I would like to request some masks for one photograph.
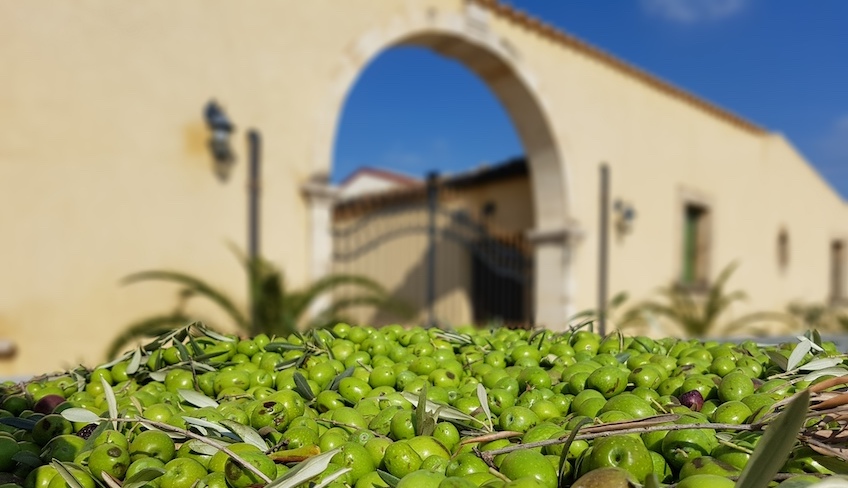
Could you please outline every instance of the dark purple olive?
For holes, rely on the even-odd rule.
[[[57,395],[47,395],[42,398],[34,405],[33,410],[35,412],[45,414],[45,415],[53,413],[54,409],[61,403],[65,402],[65,398],[61,396]]]
[[[694,411],[700,411],[703,406],[704,402],[704,398],[698,390],[692,390],[682,394],[679,398],[680,404]]]
[[[77,436],[84,438],[82,439],[87,439],[91,436],[98,426],[99,425],[95,423],[91,423],[83,427],[77,432]]]

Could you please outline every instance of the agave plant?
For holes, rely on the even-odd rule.
[[[387,310],[401,318],[409,318],[412,314],[411,307],[389,295],[380,284],[364,276],[345,274],[330,274],[301,289],[287,289],[282,272],[262,257],[251,259],[240,256],[246,272],[249,285],[249,302],[246,310],[238,306],[235,300],[200,278],[182,272],[165,270],[154,270],[135,273],[124,278],[123,283],[129,284],[147,281],[164,281],[177,284],[182,287],[179,293],[177,306],[171,312],[147,317],[131,323],[109,346],[107,356],[112,359],[130,342],[140,337],[152,336],[183,326],[198,319],[185,311],[186,304],[193,298],[204,298],[219,306],[233,326],[251,336],[263,333],[270,335],[286,336],[298,330],[298,326],[303,324],[306,328],[321,327],[341,321],[349,321],[344,312],[355,306],[372,306]],[[312,317],[306,318],[307,313],[319,297],[324,296],[342,286],[353,288],[357,292],[351,296],[331,300],[329,304]]]
[[[704,293],[676,283],[657,291],[664,301],[647,300],[636,305],[625,314],[622,322],[631,323],[637,320],[651,320],[655,317],[664,318],[679,326],[685,334],[691,337],[702,337],[712,333],[724,333],[738,331],[744,327],[754,323],[779,323],[789,324],[793,320],[786,314],[775,312],[756,312],[744,315],[728,322],[722,322],[723,317],[733,304],[747,299],[747,294],[741,290],[726,292],[726,284],[737,267],[735,263],[731,263],[721,271],[714,283]]]
[[[840,332],[848,330],[848,311],[845,307],[838,304],[831,304],[809,303],[796,302],[787,305],[787,312],[793,316],[800,323],[802,328],[809,329],[817,329],[835,332]]]

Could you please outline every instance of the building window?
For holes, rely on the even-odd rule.
[[[830,271],[830,281],[831,301],[836,302],[844,299],[844,244],[842,240],[835,240],[831,242]]]
[[[778,235],[777,244],[777,257],[779,268],[784,271],[788,266],[789,262],[789,236],[786,229],[781,229]]]
[[[684,208],[683,243],[681,285],[698,287],[707,285],[708,277],[707,273],[709,257],[709,213],[706,206],[695,204],[686,204]]]

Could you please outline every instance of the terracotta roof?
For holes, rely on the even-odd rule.
[[[527,163],[526,158],[522,156],[507,160],[501,163],[494,165],[485,165],[474,168],[468,171],[446,176],[443,181],[443,184],[452,188],[460,188],[468,186],[474,186],[494,181],[516,177],[527,177],[529,174],[529,169]]]
[[[482,166],[463,173],[445,175],[439,179],[440,199],[444,201],[449,201],[458,197],[457,190],[504,179],[528,177],[528,167],[525,157],[518,157],[490,166]],[[383,208],[391,206],[425,201],[427,197],[426,181],[413,179],[413,183],[406,187],[393,189],[377,193],[371,193],[358,196],[337,203],[334,208],[334,215],[336,219],[348,218],[357,216]]]
[[[344,179],[339,185],[343,187],[351,182],[358,176],[366,174],[374,176],[397,183],[403,186],[410,187],[421,184],[421,180],[407,175],[383,169],[368,167],[359,168]]]
[[[610,67],[639,80],[671,96],[679,99],[743,129],[756,134],[765,134],[769,132],[756,124],[674,85],[577,38],[547,23],[516,8],[497,0],[469,0],[497,14],[546,38],[575,50],[606,64]]]

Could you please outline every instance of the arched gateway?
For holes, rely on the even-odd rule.
[[[534,300],[535,322],[553,328],[563,327],[567,318],[573,312],[569,289],[574,284],[570,272],[571,249],[579,232],[569,215],[569,196],[562,151],[557,146],[537,81],[522,65],[521,56],[510,43],[487,28],[487,12],[474,3],[468,3],[464,14],[427,11],[425,16],[411,14],[394,19],[391,30],[376,29],[362,33],[350,49],[338,61],[335,83],[336,89],[328,96],[326,113],[332,114],[333,124],[320,124],[317,133],[314,179],[303,187],[311,207],[312,272],[315,279],[329,271],[332,248],[329,221],[334,194],[327,182],[332,156],[333,142],[344,101],[358,77],[368,64],[383,52],[397,46],[413,46],[424,47],[457,61],[480,77],[498,98],[509,114],[522,141],[530,169],[535,225],[529,236],[534,245]]]

